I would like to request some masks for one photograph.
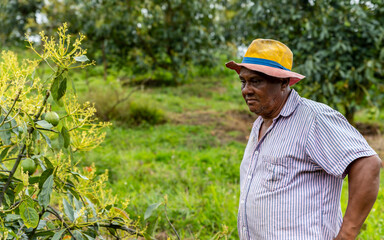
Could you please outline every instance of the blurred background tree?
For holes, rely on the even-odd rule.
[[[32,22],[36,20],[36,16],[43,5],[43,0],[35,0],[31,1],[25,0],[0,0],[0,47],[7,45],[19,46],[23,42],[24,38],[25,28]]]
[[[382,108],[382,94],[384,87],[382,79],[383,73],[384,52],[383,48],[384,28],[383,20],[384,1],[317,0],[299,0],[287,1],[282,1],[240,1],[231,5],[231,9],[242,9],[241,11],[237,11],[232,20],[233,24],[230,32],[236,33],[234,41],[248,43],[256,37],[277,39],[287,44],[294,51],[294,58],[295,70],[307,76],[305,87],[303,85],[303,92],[312,99],[326,103],[343,111],[348,120],[352,122],[356,111],[361,107]]]
[[[384,55],[383,45],[384,31],[384,2],[380,0],[365,1],[335,0],[295,0],[291,1],[221,0],[188,1],[184,0],[149,0],[141,1],[135,0],[85,1],[73,0],[29,1],[5,0],[1,9],[1,44],[15,44],[23,39],[21,32],[36,30],[52,31],[63,22],[67,22],[73,33],[83,32],[87,35],[90,58],[95,59],[104,66],[104,78],[107,78],[108,69],[113,67],[129,69],[128,78],[134,81],[151,81],[160,84],[179,84],[186,79],[190,71],[190,66],[222,66],[223,62],[217,56],[225,54],[231,55],[238,50],[238,46],[246,47],[254,38],[272,38],[284,42],[293,50],[295,58],[295,70],[307,76],[305,88],[298,83],[304,95],[328,104],[343,111],[349,120],[353,121],[355,112],[361,107],[368,107],[374,110],[381,108],[382,97],[379,93],[384,90],[382,82]]]
[[[126,66],[131,67],[134,74],[162,69],[171,73],[171,82],[180,83],[186,76],[188,72],[188,64],[212,64],[216,45],[221,41],[220,25],[215,19],[217,5],[214,0],[196,1],[182,1],[178,0],[158,1],[115,0],[103,1],[54,0],[45,3],[40,12],[46,19],[43,24],[37,24],[41,30],[54,29],[63,22],[67,22],[72,32],[83,32],[89,39],[88,49],[95,49],[89,56],[102,62],[104,67],[104,78],[107,79],[107,70],[110,63],[119,67]]]

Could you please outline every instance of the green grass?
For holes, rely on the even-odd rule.
[[[375,239],[384,239],[384,212],[383,208],[384,202],[384,173],[382,169],[381,173],[380,190],[376,201],[362,228],[360,233],[357,239],[368,239],[366,240]],[[341,201],[341,205],[343,213],[344,213],[347,207],[348,199],[348,183],[347,178],[344,180]]]
[[[193,82],[177,87],[161,87],[144,89],[134,93],[131,98],[137,103],[141,102],[160,109],[169,117],[168,122],[162,125],[152,126],[145,124],[138,127],[116,124],[108,130],[108,135],[103,145],[89,153],[81,154],[83,166],[95,163],[99,172],[109,169],[110,185],[117,196],[131,199],[127,211],[133,219],[138,219],[142,228],[147,226],[147,232],[153,236],[162,233],[175,238],[171,228],[165,219],[164,208],[160,207],[148,220],[144,221],[144,213],[149,205],[163,201],[164,196],[168,195],[168,215],[182,239],[210,239],[226,225],[229,231],[229,239],[238,239],[236,224],[239,190],[239,168],[246,142],[245,138],[240,137],[245,134],[235,127],[231,130],[225,129],[218,135],[217,130],[227,124],[227,113],[234,110],[241,112],[248,111],[240,95],[240,84],[235,75],[227,77],[210,77],[197,79]],[[384,212],[381,207],[384,203],[384,178],[382,173],[382,184],[377,203],[367,220],[360,237],[362,239],[379,239],[384,236],[383,227]],[[92,85],[107,87],[114,83],[103,81],[99,78],[94,78],[88,86],[81,81],[78,88],[83,93]],[[190,113],[203,112],[202,117],[209,113],[210,119],[189,121]],[[346,209],[347,192],[345,183],[342,195],[342,209]],[[171,119],[175,115],[181,117],[181,121],[176,122]],[[75,75],[79,80],[82,76]]]

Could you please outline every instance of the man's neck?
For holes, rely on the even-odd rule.
[[[269,115],[267,116],[262,116],[263,120],[263,122],[264,126],[268,127],[272,124],[274,119],[279,115],[281,111],[284,107],[287,100],[292,90],[291,89],[287,89],[289,90],[285,93],[285,95],[278,108],[276,108],[276,110]]]

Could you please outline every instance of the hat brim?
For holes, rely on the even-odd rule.
[[[231,62],[226,63],[226,67],[230,69],[235,70],[239,75],[241,67],[244,67],[250,70],[254,71],[261,72],[270,76],[280,78],[290,78],[289,86],[290,85],[291,86],[303,79],[306,76],[290,71],[276,68],[262,65],[245,63],[240,63],[240,64],[233,61],[229,61]]]

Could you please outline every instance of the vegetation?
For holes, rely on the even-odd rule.
[[[342,110],[350,120],[354,119],[377,135],[367,138],[383,159],[384,155],[382,132],[384,128],[382,106],[383,49],[384,6],[381,0],[359,1],[310,0],[276,1],[167,0],[123,1],[32,0],[28,1],[5,0],[0,2],[0,48],[14,50],[1,52],[0,71],[1,114],[0,119],[0,239],[88,239],[101,238],[162,239],[238,239],[236,224],[239,189],[239,167],[249,132],[255,117],[249,113],[240,95],[240,84],[234,72],[224,69],[224,62],[238,58],[237,52],[257,37],[278,39],[287,44],[294,52],[294,70],[308,77],[293,87],[306,97],[324,102]],[[358,239],[381,239],[384,235],[384,212],[381,207],[384,203],[384,177],[382,173],[379,197]],[[63,22],[68,22],[71,34],[83,33],[73,46],[67,42],[63,27],[57,45],[43,35],[36,35],[36,28],[52,35]],[[19,47],[25,41],[23,32],[28,32],[31,46],[38,55]],[[347,181],[344,182],[341,206],[344,212],[347,202]],[[93,63],[88,59],[95,59],[96,66],[79,69]],[[87,54],[79,45],[85,39]],[[28,57],[32,60],[19,63]]]
[[[280,7],[283,2],[273,1],[240,1],[233,5],[234,10],[242,7],[242,11],[237,11],[233,18],[236,35],[242,42],[248,44],[256,37],[277,39],[285,43],[293,50],[295,70],[307,77],[307,81],[311,81],[311,86],[302,89],[313,99],[320,101],[342,110],[349,121],[353,122],[356,111],[367,107],[371,108],[373,114],[377,114],[383,103],[382,94],[384,87],[382,79],[384,72],[383,64],[384,60],[383,42],[384,36],[384,1],[359,1],[339,0],[322,0],[310,1],[294,0],[286,3],[284,8]],[[258,34],[254,35],[254,29],[258,29]]]
[[[83,68],[89,65],[85,50],[81,48],[82,34],[74,42],[66,33],[66,24],[58,29],[58,39],[47,37],[41,32],[42,48],[39,52],[30,41],[29,46],[38,56],[37,60],[24,59],[20,65],[16,55],[10,51],[1,52],[0,73],[1,110],[0,123],[1,152],[0,160],[0,239],[60,239],[67,236],[77,240],[84,239],[93,239],[107,235],[120,236],[133,236],[142,235],[126,212],[118,207],[126,208],[127,202],[123,203],[123,198],[117,199],[105,186],[108,179],[107,172],[96,175],[94,167],[82,169],[79,165],[78,153],[92,150],[104,140],[106,133],[101,131],[111,124],[104,122],[99,122],[94,117],[95,109],[90,103],[80,104],[73,89],[67,89],[68,73],[71,69]],[[51,71],[50,77],[43,79],[36,75],[36,71],[44,62]],[[55,112],[51,112],[52,107],[61,113],[61,117]]]

